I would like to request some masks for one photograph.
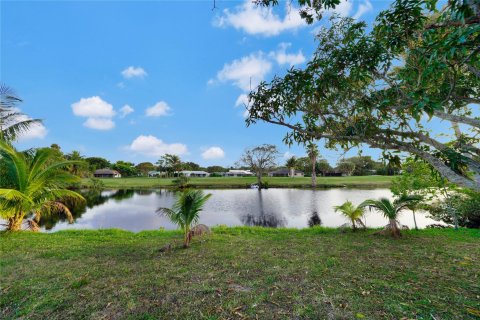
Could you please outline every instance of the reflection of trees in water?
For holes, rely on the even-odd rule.
[[[315,190],[312,190],[311,197],[311,206],[312,212],[309,217],[308,222],[308,226],[311,227],[318,225],[321,225],[322,223],[321,219],[318,213],[318,205],[316,197],[317,194]]]
[[[313,211],[309,217],[308,223],[309,227],[312,227],[317,225],[321,225],[322,223],[321,219],[317,212],[315,210],[314,213]]]
[[[246,214],[241,216],[240,219],[243,224],[247,226],[256,226],[276,228],[279,227],[286,227],[286,221],[284,217],[280,215],[273,213],[266,213],[264,207],[262,192],[262,190],[258,190],[258,201],[259,209],[257,214],[250,212]]]
[[[130,189],[123,189],[117,191],[106,199],[113,199],[117,202],[119,202],[122,200],[132,198],[135,193],[139,193],[137,192],[139,191],[135,192],[134,190]]]
[[[135,190],[118,190],[111,194],[106,194],[99,190],[87,189],[89,190],[83,190],[79,192],[86,200],[86,202],[70,202],[66,201],[65,204],[70,208],[74,222],[79,218],[85,213],[87,209],[103,204],[110,199],[114,199],[115,201],[119,201],[130,198],[135,194]],[[68,221],[67,217],[63,215],[53,214],[49,216],[42,215],[42,216],[39,222],[39,225],[47,230],[51,230],[57,223],[61,222]]]

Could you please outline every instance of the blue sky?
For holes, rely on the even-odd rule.
[[[115,1],[56,2],[1,1],[1,49],[0,80],[16,90],[24,101],[19,107],[29,116],[44,119],[44,127],[37,127],[17,144],[22,148],[59,144],[64,152],[79,150],[84,156],[102,156],[112,161],[125,160],[134,162],[155,161],[164,153],[177,153],[186,161],[193,161],[205,166],[216,164],[230,166],[236,162],[245,148],[264,143],[277,144],[282,154],[304,156],[303,147],[294,146],[290,149],[281,143],[286,129],[271,125],[260,124],[246,128],[243,115],[242,99],[249,89],[261,80],[270,80],[274,74],[282,74],[292,65],[301,66],[311,55],[315,47],[312,31],[319,25],[305,26],[294,7],[289,9],[283,1],[275,10],[261,9],[243,1],[216,1],[216,9],[212,11],[213,1],[159,1],[137,2]],[[336,12],[372,22],[377,13],[389,5],[388,1],[355,0],[343,2]],[[325,150],[320,142],[321,154],[333,164],[343,155],[342,151]],[[365,149],[363,153],[378,156],[380,152]]]

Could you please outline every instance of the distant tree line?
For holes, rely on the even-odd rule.
[[[205,167],[191,161],[183,161],[179,156],[171,154],[164,154],[156,163],[148,162],[141,162],[137,164],[127,161],[120,160],[113,162],[101,157],[85,157],[78,151],[72,151],[68,153],[64,153],[58,144],[52,144],[50,147],[42,149],[51,149],[54,156],[55,161],[69,160],[76,163],[67,167],[68,172],[74,175],[85,178],[93,176],[95,170],[108,168],[119,172],[123,177],[144,176],[148,176],[149,172],[160,172],[166,177],[175,177],[179,171],[187,170],[190,171],[206,171],[212,176],[220,176],[220,173],[227,172],[234,167],[225,167],[217,165]],[[319,176],[325,176],[341,174],[349,176],[382,175],[394,175],[399,173],[400,167],[394,164],[381,162],[373,160],[370,156],[356,156],[340,160],[335,167],[331,166],[328,161],[319,156],[315,158],[315,174]],[[303,157],[287,159],[285,166],[273,161],[268,168],[262,175],[266,175],[269,170],[274,170],[280,168],[285,167],[303,172],[306,176],[311,176],[313,170],[312,159],[308,156]],[[234,165],[236,169],[253,170],[252,166],[245,162],[240,161]]]

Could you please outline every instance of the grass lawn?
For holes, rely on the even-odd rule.
[[[319,188],[347,186],[352,187],[390,187],[392,176],[353,176],[351,177],[317,177],[317,184]],[[164,187],[173,186],[173,179],[138,177],[130,178],[105,178],[101,179],[107,188],[143,188]],[[190,178],[190,185],[194,187],[198,187],[233,188],[244,188],[257,181],[255,177],[208,177],[206,178]],[[310,187],[311,183],[311,177],[305,177],[292,178],[286,177],[265,177],[264,181],[268,182],[270,187]],[[85,186],[89,184],[89,179],[83,179],[81,183]]]
[[[175,231],[160,231],[133,233],[115,230],[57,232],[53,234],[32,233],[0,234],[0,318],[7,319],[279,319],[476,319],[480,312],[480,230],[426,230],[405,232],[404,237],[398,240],[372,235],[373,231],[340,234],[336,229],[315,228],[301,230],[248,228],[215,228],[213,234],[193,241],[191,248],[162,253],[157,249],[170,242],[181,243],[181,235]]]

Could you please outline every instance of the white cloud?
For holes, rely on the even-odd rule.
[[[219,147],[214,147],[216,146],[212,147],[211,147],[204,151],[201,155],[203,159],[208,160],[216,159],[220,159],[225,157],[225,153],[223,149]]]
[[[129,66],[128,68],[124,69],[121,73],[123,77],[127,79],[137,77],[142,78],[148,75],[146,71],[141,67],[139,67]]]
[[[333,10],[329,10],[326,12],[331,13],[335,13],[340,15],[341,16],[345,17],[350,15],[352,8],[352,0],[341,0],[339,4]]]
[[[84,126],[92,129],[101,130],[109,130],[114,128],[115,124],[111,119],[107,118],[95,118],[91,117],[86,120],[83,124]]]
[[[296,157],[295,154],[292,153],[288,151],[284,153],[283,158],[286,159],[290,159],[292,157]]]
[[[289,53],[291,54],[286,53],[287,48],[291,47],[291,43],[280,43],[279,47],[281,47],[275,52],[270,52],[269,55],[272,58],[280,65],[288,64],[291,66],[300,64],[305,63],[306,59],[301,50],[298,53],[294,54]]]
[[[115,112],[112,105],[106,102],[97,96],[86,98],[82,98],[77,102],[76,102],[71,105],[73,112],[76,116],[89,117],[102,117],[109,118],[114,116]]]
[[[245,107],[249,105],[249,99],[247,94],[241,94],[237,99],[235,103],[235,107],[243,106]]]
[[[145,112],[147,116],[152,117],[168,116],[170,110],[172,109],[170,107],[166,102],[162,101],[158,101],[154,106],[147,108]]]
[[[127,104],[123,106],[120,110],[120,117],[123,118],[129,114],[135,111],[134,110],[131,106],[130,106]]]
[[[76,102],[71,105],[74,115],[88,118],[83,125],[89,128],[99,130],[109,130],[115,128],[115,123],[111,119],[116,113],[113,108],[111,104],[103,100],[97,96],[86,98],[82,98],[77,102]]]
[[[231,26],[238,30],[239,29],[249,34],[258,34],[266,36],[273,36],[288,30],[296,30],[307,25],[305,22],[300,16],[298,8],[293,7],[287,1],[285,8],[285,15],[283,19],[278,15],[274,13],[271,7],[264,7],[255,5],[252,0],[246,0],[242,5],[238,6],[232,11],[225,9],[222,15],[214,20],[214,25],[220,27],[226,27]]]
[[[358,19],[364,14],[372,10],[374,8],[369,0],[365,0],[362,4],[360,4],[356,13],[353,17],[354,19]]]
[[[262,52],[258,52],[258,53],[243,57],[235,60],[229,64],[225,64],[223,68],[217,74],[217,79],[222,82],[230,81],[244,91],[249,91],[257,86],[263,80],[265,76],[272,68],[271,62],[267,60]]]
[[[168,144],[164,142],[156,137],[151,135],[139,135],[127,148],[128,150],[145,155],[150,156],[154,156],[159,157],[165,154],[170,154],[183,155],[188,153],[187,145],[179,143]]]

